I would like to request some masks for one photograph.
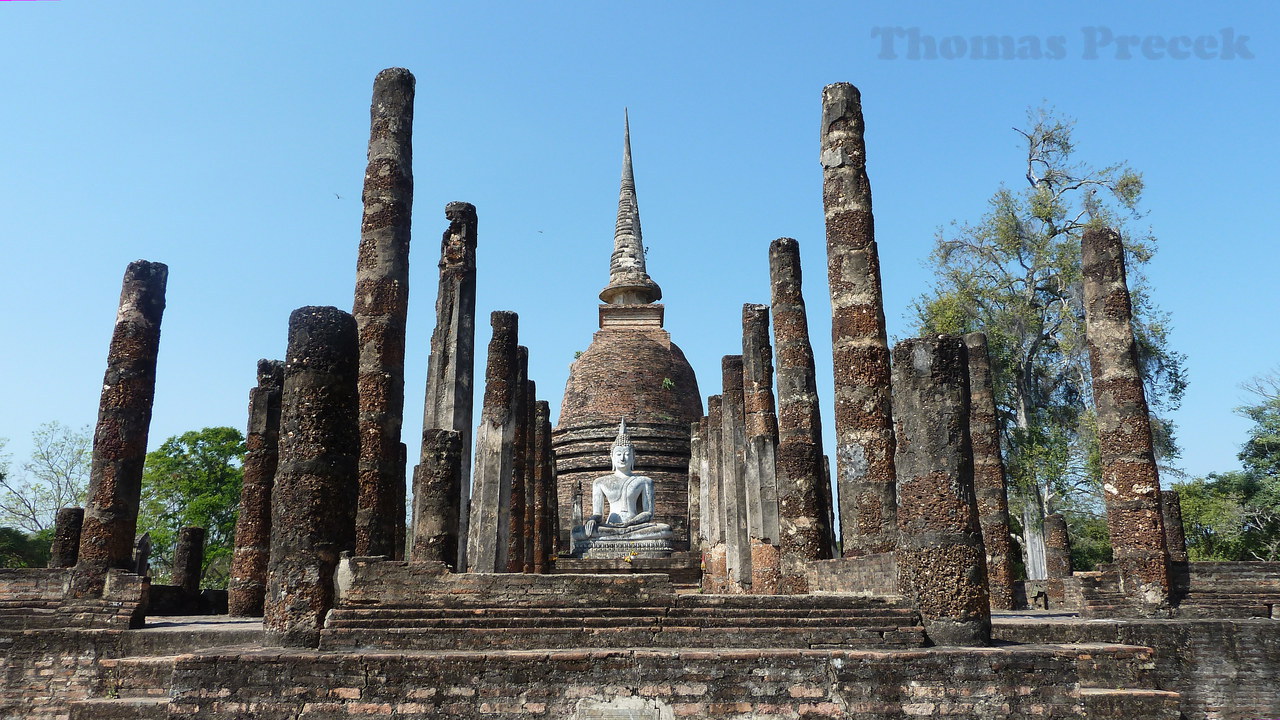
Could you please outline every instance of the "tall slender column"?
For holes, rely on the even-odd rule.
[[[537,400],[536,395],[536,383],[529,379],[526,384],[525,413],[525,434],[526,444],[524,454],[525,465],[524,478],[525,495],[524,514],[522,522],[523,540],[523,554],[522,573],[533,573],[537,551],[536,524],[537,511],[539,504],[537,497],[538,488],[536,481],[537,470],[536,459],[537,448],[536,439],[537,430],[536,419]]]
[[[1161,490],[1161,502],[1162,518],[1166,539],[1170,562],[1188,562],[1189,559],[1186,546],[1179,492],[1178,490]]]
[[[519,393],[517,352],[518,320],[516,313],[507,311],[494,311],[491,315],[493,334],[488,350],[485,390],[480,421],[475,437],[475,462],[467,543],[467,572],[503,572],[507,566],[507,558],[513,461],[513,445],[518,416],[513,412],[516,398]]]
[[[54,568],[67,568],[76,566],[80,539],[85,509],[77,507],[60,508],[56,515],[54,533],[51,544],[49,567]]]
[[[528,420],[528,349],[520,345],[517,349],[517,379],[512,400],[512,414],[515,425],[512,443],[512,468],[509,499],[507,546],[507,563],[505,568],[507,572],[523,572],[526,533],[525,522],[526,500],[527,458],[529,425]]]
[[[477,215],[474,205],[463,202],[451,202],[444,209],[449,225],[442,238],[438,294],[436,305],[436,323],[431,339],[423,427],[455,430],[461,434],[461,455],[462,479],[460,484],[457,571],[466,571],[466,542],[470,508],[471,451],[473,428],[473,398],[475,337]]]
[[[983,645],[990,641],[990,611],[984,553],[973,482],[973,460],[969,429],[968,361],[965,346],[959,337],[939,336],[901,341],[894,348],[893,375],[898,507],[898,526],[902,535],[896,557],[900,587],[918,608],[928,637],[937,645]]]
[[[989,591],[993,610],[1013,610],[1014,572],[1005,472],[1000,449],[1000,432],[997,419],[987,339],[984,333],[976,332],[962,336],[967,349],[970,392],[970,412],[969,421],[974,461],[974,483],[987,566]]]
[[[894,443],[890,388],[890,368],[870,186],[867,174],[863,116],[859,90],[849,83],[835,83],[824,88],[821,141],[829,280],[832,306],[832,333],[835,386],[836,466],[844,555],[853,556],[892,550],[896,545]]]
[[[707,546],[702,555],[705,567],[702,587],[704,592],[718,593],[723,592],[727,583],[727,543],[725,503],[724,499],[725,489],[723,466],[723,395],[714,395],[707,398],[706,431],[704,435],[704,455],[707,461],[703,473],[708,490],[705,530]]]
[[[1096,411],[1108,527],[1114,558],[1127,594],[1136,599],[1142,611],[1161,615],[1169,602],[1170,583],[1167,548],[1159,502],[1160,482],[1155,461],[1149,415],[1132,327],[1131,303],[1126,281],[1122,237],[1112,229],[1092,228],[1085,231],[1082,243],[1083,280],[1087,336]]]
[[[749,589],[751,581],[751,548],[747,525],[749,499],[745,479],[743,448],[745,444],[745,426],[743,388],[743,360],[741,355],[730,355],[722,357],[722,423],[721,456],[722,496],[725,507],[725,539],[728,555],[728,567],[731,579],[739,589]]]
[[[747,487],[753,489],[753,499],[750,504],[749,530],[752,538],[771,544],[779,544],[779,528],[777,486],[775,463],[778,429],[773,390],[773,355],[769,337],[769,309],[767,305],[745,304],[743,308],[743,368],[745,424],[745,474]]]
[[[172,580],[173,584],[179,586],[189,596],[199,595],[200,583],[202,578],[205,549],[206,530],[202,527],[185,527],[180,530],[174,551]]]
[[[534,556],[532,572],[545,573],[550,570],[555,552],[556,519],[553,514],[552,503],[556,493],[554,474],[554,462],[551,446],[551,430],[549,405],[547,401],[537,400],[534,405],[533,437],[534,497],[533,538]]]
[[[168,268],[164,264],[140,260],[129,264],[125,272],[115,326],[108,354],[93,445],[90,475],[73,592],[77,597],[101,594],[109,568],[130,568],[140,500],[141,483],[153,402],[160,329],[165,303]]]
[[[705,495],[703,490],[702,473],[703,455],[702,422],[692,422],[690,426],[690,457],[688,473],[688,505],[690,548],[697,553],[703,546],[702,500]]]
[[[379,73],[374,81],[368,161],[363,190],[363,213],[353,313],[358,325],[360,349],[359,399],[360,457],[356,552],[361,555],[396,556],[396,538],[403,524],[403,507],[404,473],[398,462],[404,400],[404,355],[408,292],[408,269],[413,182],[412,173],[412,133],[415,78],[404,68],[390,68]]]
[[[780,594],[808,593],[804,562],[831,557],[831,528],[828,522],[829,508],[825,505],[830,499],[822,491],[825,481],[821,443],[821,421],[817,396],[814,357],[809,335],[806,308],[801,289],[802,276],[798,243],[791,238],[782,238],[772,242],[769,250],[774,341],[777,356],[778,442],[776,457],[781,557]]]
[[[262,617],[271,534],[271,495],[278,464],[279,430],[284,369],[284,362],[262,359],[257,364],[257,386],[250,391],[246,440],[246,453],[243,463],[243,478],[228,591],[228,612],[233,616]]]
[[[461,434],[457,431],[435,428],[423,428],[420,461],[414,470],[413,496],[414,500],[414,522],[411,562],[439,561],[456,570],[459,526],[459,497],[458,486],[461,482],[462,450]]]
[[[316,647],[324,618],[333,603],[334,574],[341,552],[354,550],[359,447],[357,382],[359,359],[356,324],[354,317],[333,307],[302,307],[291,314],[281,406],[279,463],[272,494],[271,546],[263,624],[266,644],[299,647]]]

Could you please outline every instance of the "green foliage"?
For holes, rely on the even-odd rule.
[[[149,532],[153,543],[152,566],[157,577],[163,581],[171,570],[173,552],[179,531],[185,526],[197,526],[207,529],[203,583],[205,587],[225,587],[228,578],[234,538],[235,523],[243,475],[242,464],[245,451],[244,437],[236,428],[212,427],[170,438],[146,457],[138,533]]]
[[[18,529],[10,527],[0,527],[0,568],[46,567],[48,562],[51,537],[51,530],[32,534],[27,534]]]
[[[88,484],[91,459],[91,437],[88,426],[74,430],[54,421],[41,424],[32,434],[32,455],[18,473],[9,472],[8,457],[0,456],[0,522],[31,533],[38,533],[52,527],[57,512],[60,508],[81,505]],[[5,441],[0,438],[0,449]]]
[[[1064,517],[1067,523],[1071,546],[1071,563],[1073,571],[1094,571],[1099,563],[1110,563],[1113,558],[1105,516],[1096,513],[1064,511]]]
[[[1141,175],[1122,163],[1098,169],[1074,160],[1073,122],[1045,107],[1028,113],[1028,129],[1018,131],[1026,143],[1023,191],[1001,186],[989,201],[987,213],[975,224],[955,224],[939,232],[931,258],[936,280],[934,288],[916,301],[917,328],[920,335],[985,331],[992,359],[994,387],[1015,511],[1026,507],[1035,522],[1073,496],[1097,497],[1099,478],[1082,298],[1080,238],[1087,227],[1109,226],[1121,232],[1125,241],[1129,281],[1135,313],[1134,324],[1151,407],[1163,410],[1176,408],[1185,387],[1182,355],[1169,349],[1167,319],[1151,302],[1142,266],[1154,253],[1154,237],[1129,231],[1127,223],[1141,217],[1140,203],[1143,187]],[[1163,454],[1177,454],[1171,426],[1160,422]]]

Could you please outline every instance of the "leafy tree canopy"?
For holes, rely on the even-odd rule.
[[[138,533],[150,533],[153,547],[152,566],[161,580],[170,572],[177,537],[181,528],[189,526],[204,527],[207,533],[204,565],[204,585],[208,587],[224,587],[228,578],[238,504],[243,475],[242,464],[245,451],[244,437],[237,429],[229,427],[210,427],[169,438],[156,450],[146,456]]]
[[[16,473],[9,470],[7,457],[0,457],[0,522],[30,533],[38,533],[52,528],[58,510],[64,507],[77,506],[83,502],[89,479],[92,442],[88,426],[75,430],[55,421],[42,424],[32,434],[32,454]],[[0,449],[5,444],[0,438]]]

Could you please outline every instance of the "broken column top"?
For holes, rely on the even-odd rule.
[[[600,299],[606,304],[621,305],[648,304],[661,299],[661,289],[649,276],[646,269],[645,257],[632,163],[629,129],[629,120],[624,113],[624,151],[618,212],[615,230],[614,249],[611,257],[609,285],[600,293]]]

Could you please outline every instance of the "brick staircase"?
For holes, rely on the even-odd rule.
[[[170,700],[169,688],[177,655],[164,655],[100,660],[100,672],[94,687],[94,698],[72,703],[70,710],[70,720],[101,720],[162,718],[167,717]]]
[[[1182,618],[1271,618],[1280,616],[1280,562],[1232,562],[1228,563],[1195,562],[1191,563],[1173,563],[1170,568],[1172,616]],[[1077,573],[1081,598],[1081,616],[1092,618],[1133,618],[1143,616],[1132,598],[1123,591],[1120,575],[1112,565],[1099,565],[1099,572]]]
[[[673,593],[664,605],[641,607],[581,606],[527,606],[441,600],[418,607],[342,607],[330,612],[321,641],[321,649],[518,650],[553,648],[912,648],[926,645],[918,614],[896,598],[859,598],[816,595],[806,596],[693,595]]]

